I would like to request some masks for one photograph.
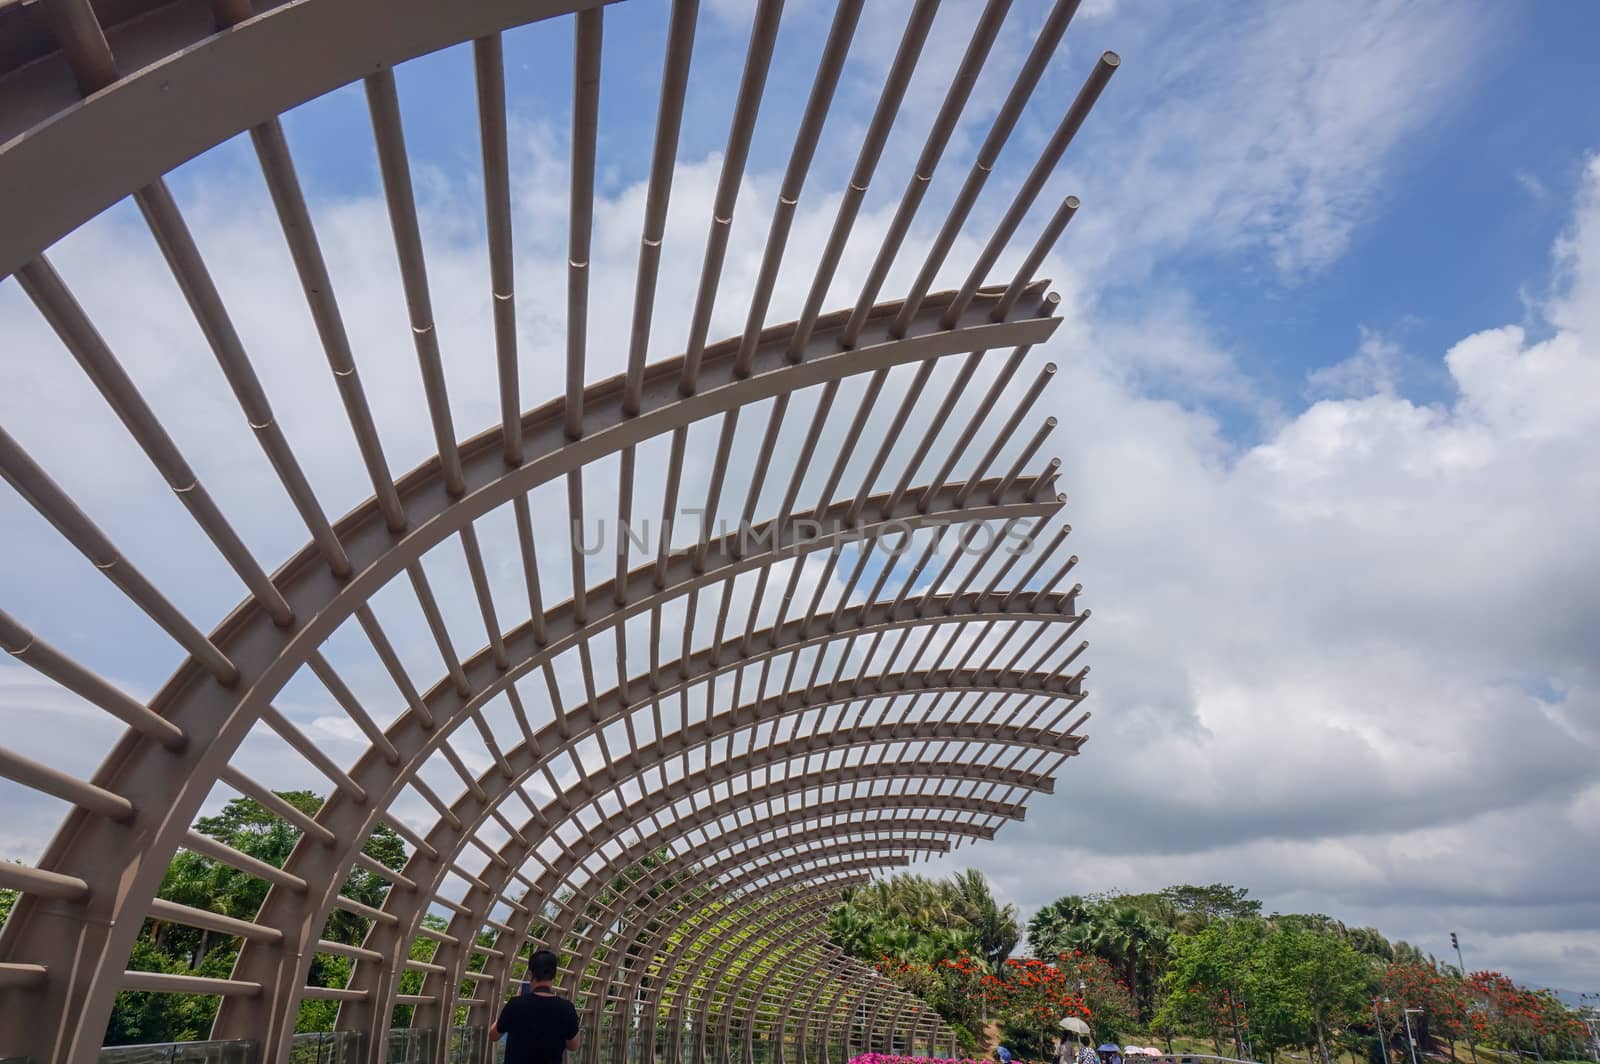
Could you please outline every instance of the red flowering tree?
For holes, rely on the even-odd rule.
[[[1419,1009],[1422,1013],[1411,1017],[1412,1034],[1424,1052],[1434,1053],[1440,1041],[1454,1059],[1454,1040],[1465,1037],[1476,1041],[1468,1024],[1470,997],[1467,985],[1452,974],[1444,974],[1429,964],[1397,962],[1385,966],[1379,978],[1379,1009],[1385,1028],[1392,1033],[1405,1030],[1405,1009]]]
[[[1136,1007],[1132,993],[1110,962],[1100,956],[1079,950],[1060,954],[1056,964],[1065,976],[1069,989],[1075,992],[1084,1007],[1083,1018],[1089,1021],[1099,1041],[1119,1040],[1122,1032],[1133,1028],[1136,1024]]]
[[[1476,1040],[1516,1051],[1534,1051],[1545,1056],[1582,1056],[1586,1032],[1581,1020],[1550,993],[1521,987],[1499,972],[1481,971],[1472,973],[1466,981],[1471,1004],[1467,1022]]]
[[[978,1034],[982,1030],[986,1000],[982,986],[982,979],[987,970],[982,961],[964,951],[953,957],[931,962],[915,961],[884,955],[876,963],[877,970],[896,984],[926,1001],[952,1026],[968,1049],[976,1047]]]
[[[1091,1012],[1077,992],[1076,985],[1060,967],[1037,959],[1010,959],[1001,964],[996,973],[983,976],[980,984],[987,1011],[1000,1020],[1007,1046],[1026,1059],[1046,1056],[1059,1032],[1059,1020],[1066,1016],[1077,1016],[1092,1022]]]

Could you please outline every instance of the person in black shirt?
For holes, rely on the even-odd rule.
[[[556,995],[552,985],[559,966],[559,957],[547,950],[539,950],[530,957],[529,974],[531,992],[518,995],[507,1002],[489,1032],[491,1042],[507,1035],[505,1064],[563,1064],[565,1050],[578,1050],[581,1038],[576,1010],[570,1001]]]

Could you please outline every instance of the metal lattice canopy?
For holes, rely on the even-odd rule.
[[[376,1061],[396,1006],[412,1006],[412,1026],[448,1028],[459,1008],[486,1024],[517,980],[531,944],[557,948],[588,1032],[585,1059],[734,1060],[764,1039],[784,1061],[826,1060],[843,1023],[858,1046],[949,1047],[951,1035],[931,1009],[828,944],[821,922],[844,889],[883,869],[995,834],[1081,745],[1078,586],[1067,587],[1054,462],[1036,456],[1054,422],[1032,411],[1053,370],[1028,356],[1055,329],[1054,298],[1034,275],[1078,206],[1037,200],[1118,61],[1102,55],[1019,181],[979,198],[1078,6],[1058,0],[1041,23],[908,289],[888,303],[884,287],[1007,15],[1009,0],[945,12],[971,36],[958,66],[930,73],[945,93],[911,167],[882,157],[939,5],[914,3],[843,189],[806,185],[865,1],[840,0],[810,84],[771,215],[742,330],[708,343],[739,196],[782,16],[782,0],[755,4],[687,334],[675,357],[650,360],[658,278],[698,15],[694,0],[671,1],[659,98],[630,104],[657,114],[623,374],[591,383],[590,286],[604,6],[589,0],[26,0],[0,3],[0,276],[11,276],[249,593],[209,634],[135,567],[36,455],[0,430],[0,471],[20,496],[187,656],[158,694],[142,703],[2,611],[0,641],[13,656],[127,726],[89,781],[0,748],[0,775],[72,806],[36,866],[0,864],[0,884],[23,892],[0,936],[0,1055],[91,1061],[119,989],[219,995],[214,1037],[258,1039],[264,1060],[284,1060],[301,1000],[336,998],[339,1028],[369,1031]],[[303,523],[308,545],[269,574],[202,482],[47,254],[67,233],[131,195],[275,476],[274,501]],[[165,175],[205,150],[246,131],[373,494],[332,521],[286,433]],[[279,115],[356,81],[364,89],[435,456],[396,479],[358,366],[371,356],[352,341]],[[499,424],[459,443],[445,380],[471,371],[440,353],[394,66],[455,44],[470,48],[475,66]],[[531,361],[517,307],[503,30],[548,19],[573,42],[568,219],[564,392],[524,410],[523,375],[555,372]],[[269,882],[265,903],[248,922],[156,897],[164,870],[183,847]],[[125,971],[146,917],[242,940],[230,979]],[[301,834],[281,869],[193,830],[207,801],[250,796]],[[905,188],[853,304],[822,312],[871,181]],[[359,757],[337,758],[273,701],[310,676],[361,734]],[[242,745],[265,736],[331,793],[312,817],[237,764]],[[802,191],[839,197],[834,222],[815,262],[784,262]],[[702,518],[596,556],[583,544],[585,521],[666,522],[692,507]],[[444,555],[464,567],[483,628],[468,638],[446,619],[437,567]],[[380,622],[379,591],[419,609],[433,645],[417,655]],[[796,321],[769,325],[782,265],[811,277]],[[388,868],[361,851],[380,824],[408,842],[404,868]],[[346,677],[367,665],[393,679],[393,706],[358,697]],[[354,960],[346,987],[306,986],[319,951]],[[390,884],[378,908],[341,896],[340,885],[359,868]],[[361,947],[322,938],[335,909],[368,925]],[[488,521],[515,524],[508,551],[486,547]],[[435,943],[431,960],[410,960],[418,935]],[[949,260],[962,241],[980,250],[964,265]],[[959,288],[932,291],[954,266]]]

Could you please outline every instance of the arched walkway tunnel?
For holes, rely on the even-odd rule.
[[[822,923],[842,892],[881,871],[995,836],[1082,746],[1083,622],[1041,397],[1055,369],[1033,350],[1057,330],[1056,298],[1037,273],[1079,205],[1041,197],[1118,60],[1076,63],[1082,89],[1058,104],[1039,91],[1078,4],[1059,0],[1029,25],[1008,1],[897,7],[891,52],[862,28],[886,12],[839,0],[812,41],[807,94],[776,109],[785,170],[773,196],[746,181],[786,16],[781,0],[750,5],[742,57],[695,49],[706,14],[694,0],[293,0],[39,0],[0,4],[0,262],[13,324],[27,314],[120,424],[117,447],[155,470],[180,503],[167,515],[245,590],[225,617],[183,607],[195,596],[132,561],[113,508],[74,489],[75,438],[0,433],[0,475],[76,560],[81,593],[109,601],[91,640],[44,605],[56,588],[3,586],[0,645],[75,706],[122,729],[93,773],[64,772],[24,733],[0,740],[0,777],[66,804],[64,817],[36,862],[0,864],[0,886],[19,893],[0,937],[0,1058],[95,1060],[120,992],[214,999],[213,1039],[247,1042],[251,1060],[288,1061],[306,1001],[335,1002],[338,1060],[483,1059],[482,1034],[540,946],[556,949],[587,1036],[582,1063],[840,1062],[865,1048],[951,1056],[954,1037],[933,1009],[828,942]],[[239,494],[170,422],[185,400],[149,392],[56,253],[71,232],[129,201],[230,393],[203,413],[246,426],[269,474],[251,500],[294,524],[303,549],[264,556]],[[377,399],[389,373],[352,323],[329,232],[318,224],[285,114],[336,90],[365,100],[397,287],[431,456],[398,476]],[[407,63],[451,48],[469,56],[481,167],[482,350],[441,334],[422,193],[403,117],[428,103],[400,93]],[[290,389],[253,346],[225,245],[201,240],[172,173],[227,141],[266,187],[280,257],[324,368]],[[641,166],[643,225],[622,291],[592,283],[609,25],[654,4],[660,92],[624,103],[654,121],[651,145],[623,146]],[[567,171],[560,187],[563,265],[531,283],[517,205],[527,188],[507,56],[535,29],[571,59],[570,95],[556,107]],[[719,65],[729,113],[709,212],[694,221],[697,278],[683,314],[658,304],[691,71]],[[332,517],[322,450],[294,446],[294,409],[324,393],[366,500]],[[153,925],[189,929],[235,950],[227,973],[150,971],[129,960]],[[169,868],[185,852],[241,873],[265,891],[248,918],[170,889]],[[869,58],[876,101],[849,137],[848,179],[829,184],[817,153],[841,83]],[[244,798],[289,839],[282,861],[262,860],[203,829],[205,816]],[[119,683],[108,644],[159,637],[173,650],[171,677],[146,699]],[[483,379],[501,417],[463,438],[452,397]],[[1000,93],[970,149],[951,148],[980,83]],[[296,711],[307,689],[339,719],[342,746]],[[790,240],[804,201],[830,218],[821,241]],[[921,139],[914,160],[885,151],[897,126]],[[730,256],[735,225],[758,236],[749,263]],[[619,350],[593,324],[617,311]],[[988,183],[1008,144],[1016,175]],[[923,202],[942,161],[949,194]],[[307,776],[323,800],[290,798]],[[730,261],[752,280],[731,292]],[[913,83],[935,102],[909,106]]]

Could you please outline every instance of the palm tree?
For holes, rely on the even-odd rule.
[[[1015,948],[1021,934],[1016,908],[1012,904],[999,905],[989,885],[980,872],[969,869],[958,873],[951,882],[952,903],[950,907],[959,925],[963,925],[976,936],[983,957],[992,968],[1003,963]]]
[[[1137,1008],[1139,1000],[1139,970],[1166,950],[1167,932],[1143,914],[1130,907],[1118,907],[1106,914],[1103,928],[1104,944],[1124,970],[1130,994]]]
[[[1040,908],[1028,922],[1027,931],[1029,946],[1036,957],[1047,958],[1076,950],[1090,951],[1095,947],[1085,944],[1097,934],[1095,914],[1090,905],[1078,895],[1067,895]]]

